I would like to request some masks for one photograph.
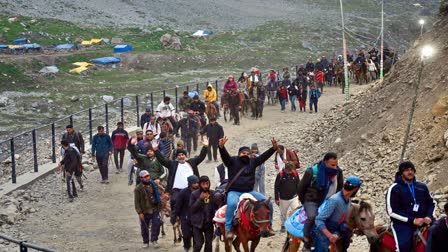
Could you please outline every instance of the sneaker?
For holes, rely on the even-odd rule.
[[[118,169],[117,169],[115,173],[115,174],[119,174],[120,173]]]
[[[109,184],[109,182],[106,178],[106,180],[104,180],[104,184]]]
[[[73,194],[74,197],[78,197],[78,194]]]
[[[80,192],[83,192],[84,191],[84,187],[82,185],[79,189]]]
[[[68,201],[71,202],[75,201],[74,200],[74,198],[73,197],[69,197]]]
[[[144,243],[142,247],[142,248],[146,249],[144,248],[149,248],[149,243]]]
[[[159,248],[160,247],[157,241],[154,241],[152,242],[153,248]]]
[[[303,245],[304,243],[303,250],[301,251],[306,252],[311,252],[311,245],[309,241],[307,241],[303,240]]]
[[[234,236],[234,233],[232,231],[228,230],[226,230],[225,233],[226,238],[230,240],[233,240]]]
[[[100,183],[105,184],[105,180],[101,180]]]

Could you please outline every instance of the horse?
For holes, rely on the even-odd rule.
[[[350,237],[354,234],[361,235],[365,235],[367,238],[369,243],[373,244],[377,241],[379,237],[375,228],[374,224],[375,216],[372,209],[371,205],[366,201],[361,200],[360,204],[352,203],[350,208],[346,222],[349,229],[349,233]],[[297,252],[300,246],[301,240],[300,238],[294,237],[288,233],[283,247],[282,252]],[[339,239],[335,245],[331,246],[331,251],[343,251],[343,239]]]
[[[235,229],[235,233],[236,237],[232,240],[227,239],[224,234],[225,252],[232,252],[231,243],[237,252],[240,252],[240,244],[242,244],[244,252],[254,252],[259,242],[261,237],[267,237],[269,233],[270,221],[270,211],[269,206],[270,198],[263,201],[256,201],[251,198],[240,201],[238,208],[238,214],[240,215],[238,223]],[[224,223],[217,223],[222,235],[225,233]],[[216,244],[215,251],[219,251],[219,243]],[[249,247],[249,241],[251,241],[250,248]]]
[[[217,118],[218,116],[218,111],[214,104],[211,102],[205,102],[206,107],[206,111],[205,112],[207,116],[208,119],[213,118]]]
[[[227,93],[223,93],[221,97],[221,104],[220,102],[222,109],[223,113],[225,122],[227,122],[227,115],[229,115],[231,121],[233,119],[230,116],[229,100],[229,96],[230,92],[225,92]]]
[[[164,220],[165,218],[169,218],[171,215],[172,210],[170,204],[169,198],[169,194],[165,192],[165,186],[161,185],[158,186],[160,193],[161,191],[161,203],[159,208],[159,212],[161,220],[161,232],[162,236],[166,235],[164,228]],[[182,233],[180,229],[180,218],[177,218],[175,224],[173,225],[174,243],[181,242],[182,240]]]
[[[240,95],[242,100],[241,109],[241,115],[243,116],[247,116],[248,112],[252,105],[252,99],[250,99],[250,97],[247,91],[245,90],[240,90]]]
[[[370,252],[391,252],[396,251],[396,246],[394,236],[390,227],[381,225],[378,225],[375,227],[379,237],[374,244],[370,244]],[[421,235],[415,235],[413,240],[413,244],[414,252],[424,252],[426,245],[426,240],[428,236],[429,226],[423,226],[416,232],[420,232]]]
[[[368,82],[367,69],[367,65],[365,61],[364,63],[358,64],[352,64],[354,74],[355,74],[357,84],[361,84],[361,86],[364,79],[366,85]]]
[[[243,98],[241,93],[237,91],[232,90],[228,93],[227,97],[227,101],[228,107],[230,110],[230,120],[234,119],[234,124],[239,126],[240,122],[240,118],[239,113],[240,108],[242,105]],[[224,111],[224,118],[226,122],[227,120],[226,111]]]

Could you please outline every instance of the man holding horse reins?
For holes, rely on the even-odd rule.
[[[227,193],[227,207],[225,215],[225,234],[227,239],[233,239],[232,225],[235,212],[237,208],[239,197],[244,193],[248,193],[255,197],[259,201],[266,200],[266,196],[253,190],[255,182],[255,172],[256,168],[263,163],[273,155],[277,149],[278,145],[277,141],[273,137],[272,141],[272,148],[270,148],[258,157],[250,158],[250,148],[246,146],[241,147],[238,152],[238,156],[231,157],[225,147],[225,144],[229,139],[225,136],[219,140],[219,151],[224,164],[228,167],[228,173],[229,183],[226,189]],[[269,203],[270,215],[270,228],[268,236],[272,236],[276,234],[272,231],[272,225],[273,207],[272,202]]]
[[[414,164],[409,161],[405,161],[399,164],[399,169],[395,176],[395,181],[388,189],[386,197],[386,208],[391,220],[391,227],[395,240],[399,244],[395,244],[399,251],[408,252],[412,250],[413,244],[413,236],[417,229],[422,226],[431,224],[433,220],[433,214],[435,205],[427,187],[424,183],[420,182],[415,179],[415,174],[416,170]]]

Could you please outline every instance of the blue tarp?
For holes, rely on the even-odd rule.
[[[114,52],[119,53],[125,52],[129,52],[133,50],[132,46],[128,45],[118,45],[114,47]]]
[[[0,45],[0,49],[6,49],[10,46],[7,45]]]
[[[75,44],[62,44],[55,46],[55,49],[74,49],[76,48]]]
[[[38,49],[42,47],[38,44],[34,44],[36,43],[32,44],[23,44],[23,47],[26,49]]]
[[[114,63],[118,63],[122,60],[118,57],[102,57],[104,58],[100,58],[92,59],[91,62],[97,64],[104,64],[102,65]]]
[[[14,43],[14,44],[18,45],[27,43],[27,38],[19,38],[21,39],[17,39],[13,41]]]

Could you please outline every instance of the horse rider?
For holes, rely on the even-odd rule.
[[[313,72],[315,67],[314,68],[314,63],[313,63],[311,58],[310,57],[306,65],[306,69],[307,73]]]
[[[206,103],[212,103],[215,107],[219,118],[220,113],[219,112],[219,106],[217,102],[217,93],[215,89],[214,89],[212,84],[210,83],[209,83],[206,90],[204,91],[203,96],[204,94],[204,99]]]
[[[224,90],[224,95],[230,92],[231,91],[237,91],[238,89],[238,84],[235,82],[234,77],[233,75],[229,75],[227,80],[224,86],[223,92]]]
[[[300,65],[297,71],[297,76],[301,75],[300,74],[301,72],[303,76],[306,76],[307,75],[307,71],[304,65],[305,64],[300,64]]]
[[[190,108],[190,106],[193,101],[193,99],[188,95],[188,91],[184,91],[183,94],[183,95],[179,100],[178,104],[179,106],[179,110],[183,112],[187,112]]]
[[[358,56],[355,60],[355,64],[359,66],[365,63],[365,58],[364,53],[360,52],[359,54],[358,52]]]
[[[201,125],[205,126],[206,124],[205,113],[206,109],[205,105],[201,100],[200,102],[199,97],[200,96],[196,95],[193,97],[193,101],[190,106],[190,111],[191,109],[194,113],[195,114],[200,116]]]
[[[252,87],[250,86],[257,84],[259,81],[259,79],[257,75],[256,76],[256,71],[254,70],[252,70],[250,76],[248,78],[247,83],[247,87],[246,85],[245,89],[248,90]]]
[[[312,234],[315,244],[315,252],[327,252],[330,243],[336,243],[336,241],[342,238],[343,244],[343,251],[346,251],[350,244],[349,230],[346,224],[346,220],[351,204],[351,200],[356,194],[362,184],[362,180],[356,176],[348,176],[344,182],[342,190],[330,197],[320,211],[316,219],[316,223],[313,229]]]
[[[250,148],[246,146],[239,148],[238,155],[231,157],[225,147],[225,144],[228,140],[227,136],[219,140],[219,151],[224,164],[228,169],[228,174],[229,184],[227,190],[227,207],[225,215],[225,234],[227,239],[233,239],[232,225],[235,212],[237,208],[239,197],[244,193],[248,193],[255,197],[258,201],[262,200],[266,200],[266,196],[253,190],[255,182],[255,172],[256,168],[263,163],[273,155],[278,146],[277,142],[274,138],[271,140],[272,144],[272,148],[270,148],[258,157],[250,158]],[[273,205],[271,201],[269,204],[270,212],[270,227],[269,236],[275,235],[272,228]]]
[[[174,106],[170,103],[171,98],[167,96],[165,96],[162,102],[157,106],[156,111],[157,118],[156,122],[159,123],[160,121],[161,120],[167,118],[170,122],[173,129],[176,127],[175,114],[175,110]]]
[[[324,70],[329,68],[329,64],[330,64],[328,60],[327,61],[326,56],[322,56],[320,61],[322,66],[323,66],[323,68]]]
[[[414,164],[410,161],[405,161],[401,163],[400,162],[398,171],[395,176],[395,181],[389,188],[386,195],[386,208],[391,220],[391,226],[395,240],[399,244],[395,244],[399,251],[411,252],[413,245],[413,236],[417,229],[422,226],[431,224],[433,220],[433,214],[435,205],[428,189],[427,185],[416,180],[415,175],[416,170]]]
[[[198,137],[197,135],[199,131],[199,126],[198,122],[194,119],[194,112],[190,109],[188,114],[183,113],[183,117],[180,121],[179,119],[178,126],[174,129],[173,133],[174,132],[178,138],[179,136],[179,130],[180,128],[180,133],[181,139],[183,142],[185,146],[189,156],[191,155],[192,145],[192,140],[193,142],[193,151],[197,150]]]
[[[300,180],[298,193],[299,199],[304,207],[308,217],[304,226],[304,247],[303,251],[311,251],[311,241],[310,237],[311,229],[314,224],[318,208],[324,201],[326,199],[342,189],[343,181],[343,174],[338,165],[337,154],[330,152],[325,154],[324,159],[310,167],[307,168],[301,180]]]

